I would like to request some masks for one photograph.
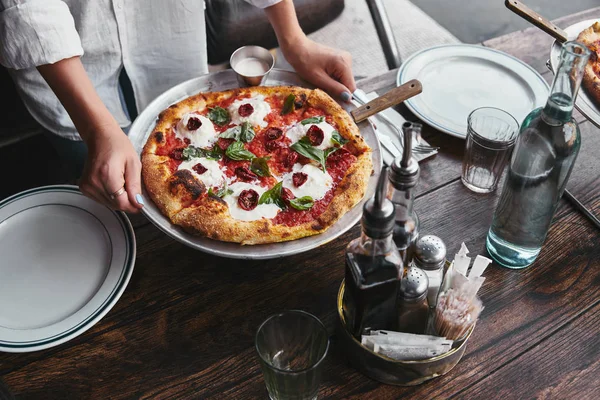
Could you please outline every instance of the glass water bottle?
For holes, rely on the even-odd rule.
[[[523,122],[509,166],[508,173],[487,238],[487,250],[494,260],[503,266],[517,269],[526,267],[534,262],[540,251],[550,226],[552,219],[573,167],[580,148],[580,134],[578,126],[572,115],[574,104],[590,52],[584,45],[576,42],[567,42],[563,46],[558,67],[546,105],[531,112]]]

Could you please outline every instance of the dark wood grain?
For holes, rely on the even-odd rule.
[[[463,391],[459,393],[460,397],[471,399],[488,398],[490,392],[496,393],[499,398],[508,399],[536,398],[555,399],[561,398],[582,399],[600,399],[600,387],[596,373],[600,368],[600,302],[596,302],[589,311],[570,322],[546,340],[533,347],[529,351]],[[540,384],[539,376],[552,377],[552,385]],[[570,361],[574,358],[578,358],[577,364]]]
[[[134,274],[122,298],[103,320],[79,337],[55,348],[27,354],[0,354],[0,377],[19,399],[75,399],[182,398],[247,399],[266,398],[265,388],[253,344],[255,329],[268,315],[287,309],[300,308],[319,316],[331,333],[331,352],[326,360],[320,396],[327,399],[465,398],[532,397],[561,398],[598,398],[599,368],[600,232],[565,202],[561,201],[543,250],[535,264],[526,270],[512,271],[493,265],[486,272],[486,281],[480,293],[485,309],[461,362],[449,374],[417,387],[404,388],[382,385],[356,372],[344,363],[344,350],[339,347],[334,333],[336,293],[344,274],[343,255],[346,244],[360,233],[358,225],[336,240],[310,252],[286,258],[263,261],[229,260],[201,253],[168,238],[142,216],[133,217],[137,240],[137,258]],[[485,239],[498,195],[479,196],[465,189],[459,179],[464,142],[425,127],[424,135],[429,142],[442,148],[439,155],[421,164],[422,173],[415,207],[421,218],[421,232],[436,234],[444,239],[452,256],[464,240],[473,254],[484,253]],[[581,118],[582,150],[567,187],[588,207],[600,214],[600,131]],[[528,60],[547,79],[552,78],[542,62],[548,50],[530,55],[524,41],[543,41],[541,36],[523,31],[486,43]],[[382,92],[394,85],[395,71],[359,83],[360,88]],[[560,27],[591,16],[586,14],[561,19]],[[398,109],[410,120],[416,120],[404,107]]]

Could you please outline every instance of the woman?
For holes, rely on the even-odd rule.
[[[80,188],[84,194],[112,208],[134,213],[144,206],[141,190],[141,165],[135,150],[124,132],[131,123],[122,99],[119,77],[124,68],[131,81],[137,109],[142,110],[158,95],[177,84],[208,72],[203,2],[199,0],[146,0],[142,1],[120,0],[0,0],[0,63],[8,68],[27,107],[36,120],[50,132],[49,138],[59,153],[83,169]],[[346,102],[355,89],[350,55],[313,42],[304,35],[298,23],[292,0],[244,0],[264,9],[278,39],[282,52],[288,61],[303,78]]]

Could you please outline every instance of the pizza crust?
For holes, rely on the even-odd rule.
[[[313,90],[296,87],[252,87],[212,93],[200,93],[171,106],[160,114],[157,123],[142,152],[142,175],[145,186],[152,199],[164,215],[190,233],[222,241],[233,242],[249,245],[279,242],[298,239],[324,232],[363,198],[372,170],[371,150],[362,137],[358,128],[345,110],[336,102],[321,90]],[[291,227],[283,224],[275,224],[270,220],[242,221],[234,219],[230,216],[227,203],[216,196],[204,195],[194,197],[203,187],[202,183],[191,175],[174,177],[169,169],[170,157],[156,155],[157,150],[163,142],[170,131],[184,114],[195,110],[204,111],[208,105],[228,99],[260,94],[267,96],[288,96],[291,92],[298,98],[305,98],[308,105],[322,110],[333,118],[339,129],[340,135],[349,140],[345,147],[357,157],[357,161],[349,167],[343,179],[338,183],[333,198],[325,210],[316,220]]]
[[[588,62],[584,70],[583,85],[589,96],[600,106],[600,22],[596,22],[590,27],[582,31],[576,40],[587,46],[592,53]]]

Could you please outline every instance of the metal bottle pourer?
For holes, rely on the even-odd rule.
[[[418,182],[420,174],[420,170],[418,162],[412,157],[412,149],[413,131],[415,128],[411,122],[406,122],[402,125],[403,135],[403,141],[404,147],[402,156],[395,159],[391,167],[390,182],[396,190],[406,190],[415,187]]]
[[[369,237],[375,239],[382,239],[392,234],[395,221],[395,205],[386,197],[388,176],[388,171],[385,167],[382,171],[378,181],[375,196],[366,202],[363,209],[362,226],[364,233]]]

